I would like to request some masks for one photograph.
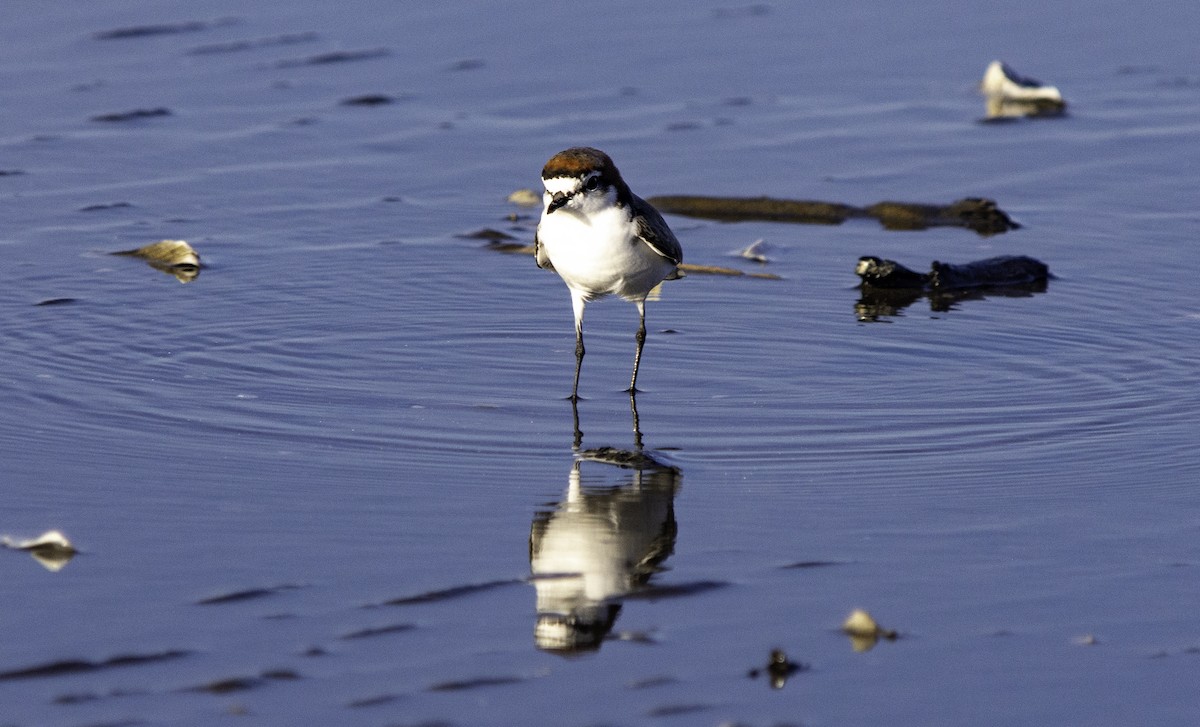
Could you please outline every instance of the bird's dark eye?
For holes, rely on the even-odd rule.
[[[592,176],[587,179],[584,184],[584,189],[589,191],[593,191],[599,188],[600,184],[600,180],[598,176]]]

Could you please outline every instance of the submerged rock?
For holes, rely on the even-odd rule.
[[[862,281],[862,285],[888,289],[906,289],[947,291],[972,288],[1021,285],[1047,280],[1051,277],[1047,265],[1033,258],[1024,256],[1000,256],[958,265],[933,261],[930,273],[918,273],[892,260],[866,256],[859,258],[855,271]]]

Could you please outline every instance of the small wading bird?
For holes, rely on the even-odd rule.
[[[544,210],[535,235],[536,260],[539,267],[557,272],[569,288],[574,314],[576,338],[576,364],[571,399],[577,402],[580,371],[585,351],[582,331],[585,303],[613,293],[637,305],[639,317],[634,364],[629,392],[636,395],[636,382],[645,337],[645,299],[661,281],[681,277],[682,248],[661,215],[644,200],[633,194],[606,153],[590,147],[574,147],[554,155],[542,169]]]

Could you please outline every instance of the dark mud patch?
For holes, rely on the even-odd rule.
[[[886,201],[863,207],[831,202],[781,199],[766,197],[747,198],[674,195],[652,197],[647,200],[661,212],[726,222],[761,221],[837,225],[851,219],[874,218],[888,230],[922,230],[934,227],[954,226],[970,229],[983,236],[1002,233],[1019,227],[994,201],[983,198],[964,198],[947,205],[936,205]]]

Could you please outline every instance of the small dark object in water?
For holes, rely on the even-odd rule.
[[[341,105],[352,106],[376,106],[390,104],[396,100],[391,96],[383,94],[366,94],[341,100]]]
[[[0,169],[0,177],[11,176],[16,176],[23,175],[25,172],[19,169]]]
[[[125,112],[118,112],[98,115],[91,117],[91,121],[102,122],[124,122],[148,118],[167,116],[171,116],[171,110],[162,107],[147,109],[137,109]]]
[[[1047,265],[1035,259],[1024,256],[999,256],[960,265],[956,265],[934,261],[930,273],[924,274],[915,272],[894,261],[865,255],[858,260],[856,271],[865,286],[889,289],[907,289],[943,291],[1027,284],[1047,280],[1051,277]]]
[[[58,298],[51,298],[42,300],[34,304],[36,306],[50,306],[70,304],[77,302],[77,299],[68,297],[62,297]]]
[[[753,679],[764,673],[769,677],[772,688],[777,689],[782,688],[786,683],[788,677],[793,674],[806,669],[805,665],[791,661],[783,650],[776,648],[771,651],[768,663],[765,668],[753,668],[748,672],[748,676]]]

